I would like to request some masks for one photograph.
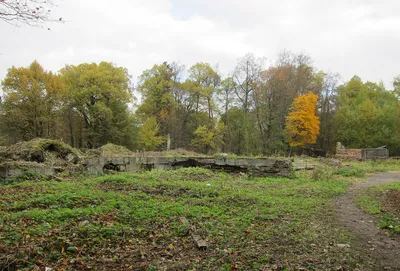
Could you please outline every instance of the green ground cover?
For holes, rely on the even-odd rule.
[[[300,174],[291,178],[250,178],[240,175],[236,176],[197,168],[172,171],[155,171],[131,174],[106,175],[98,177],[67,179],[63,181],[24,181],[0,186],[0,264],[13,263],[21,270],[43,269],[47,266],[59,270],[349,270],[353,270],[363,262],[357,252],[337,245],[351,243],[351,237],[335,221],[333,197],[345,192],[353,173],[336,172],[328,178],[313,178],[312,173]],[[208,248],[200,251],[180,219],[185,217],[199,236],[207,240]]]
[[[368,213],[378,216],[378,226],[381,228],[386,229],[395,234],[400,234],[400,183],[396,182],[398,183],[387,184],[375,187],[371,187],[367,192],[359,196],[357,200],[357,204],[364,210]]]

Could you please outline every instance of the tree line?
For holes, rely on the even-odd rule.
[[[241,155],[277,155],[287,153],[291,147],[310,147],[332,152],[337,141],[342,142],[346,147],[357,148],[388,146],[393,154],[400,153],[400,118],[399,113],[400,77],[394,79],[393,90],[387,90],[382,83],[364,82],[356,76],[346,83],[341,83],[339,75],[322,71],[313,66],[311,58],[305,54],[296,54],[285,51],[278,56],[278,60],[273,65],[266,65],[265,59],[256,57],[250,53],[239,59],[228,76],[222,76],[218,69],[207,63],[200,62],[188,68],[175,62],[157,64],[142,73],[134,87],[131,77],[126,69],[107,62],[81,64],[77,66],[67,65],[57,73],[46,71],[36,60],[28,67],[11,67],[2,83],[3,95],[0,109],[1,117],[0,125],[1,143],[5,145],[40,137],[62,140],[77,148],[96,148],[108,143],[123,145],[132,150],[164,150],[170,145],[171,149],[183,148],[205,153],[223,152]]]

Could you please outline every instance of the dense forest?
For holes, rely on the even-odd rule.
[[[291,147],[311,147],[332,152],[338,140],[347,147],[358,148],[388,146],[392,154],[400,154],[400,117],[399,112],[400,78],[395,78],[392,91],[385,89],[383,83],[365,82],[356,76],[346,83],[342,83],[339,75],[322,71],[313,66],[311,57],[284,51],[273,64],[266,65],[267,61],[249,54],[239,59],[229,76],[222,76],[218,69],[207,63],[200,62],[190,67],[174,63],[159,63],[142,73],[135,84],[125,68],[107,62],[64,66],[58,73],[47,71],[36,60],[28,67],[11,67],[2,83],[3,95],[1,102],[1,144],[6,145],[38,137],[62,140],[77,148],[95,148],[108,143],[123,145],[132,150],[165,150],[169,141],[171,149],[180,148],[190,149],[205,153],[223,152],[241,155],[277,155],[287,153]]]

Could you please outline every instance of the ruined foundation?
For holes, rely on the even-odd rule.
[[[108,171],[129,172],[137,172],[143,170],[150,170],[154,169],[165,170],[171,170],[186,167],[200,167],[227,172],[237,173],[241,172],[253,176],[265,177],[272,176],[278,176],[286,177],[290,175],[292,171],[292,163],[288,160],[282,160],[267,158],[243,158],[233,159],[223,158],[219,159],[203,157],[184,157],[180,158],[166,157],[97,157],[93,158],[87,159],[84,162],[84,166],[89,174],[102,174]]]

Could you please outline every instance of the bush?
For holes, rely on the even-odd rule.
[[[314,170],[312,175],[312,179],[317,180],[323,181],[328,180],[330,180],[333,175],[334,172],[333,172],[332,168],[331,168],[327,166],[317,166]]]

